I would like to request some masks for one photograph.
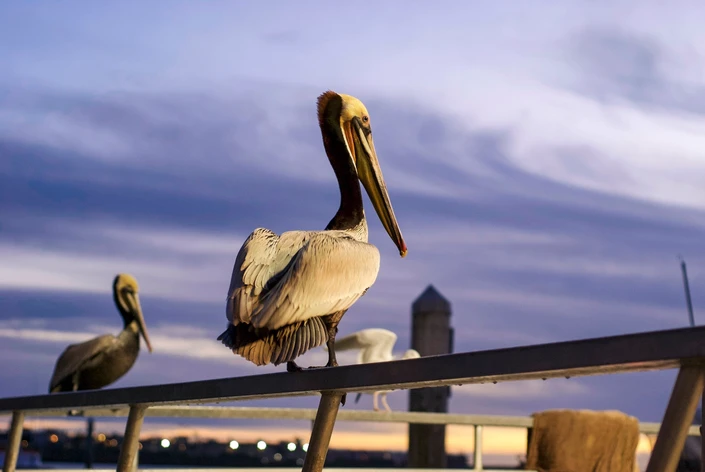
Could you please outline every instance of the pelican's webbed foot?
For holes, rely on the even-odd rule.
[[[294,361],[288,361],[287,364],[287,372],[293,373],[296,372],[301,372],[305,370],[320,369],[328,366],[317,366],[301,367],[297,365]]]

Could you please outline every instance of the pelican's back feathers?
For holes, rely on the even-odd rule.
[[[321,345],[328,339],[325,319],[343,313],[366,292],[376,279],[380,262],[379,251],[373,246],[344,231],[288,231],[279,236],[267,229],[257,228],[247,239],[238,253],[232,275],[227,302],[228,327],[217,339],[236,353],[258,365],[277,364],[293,360],[308,350]]]

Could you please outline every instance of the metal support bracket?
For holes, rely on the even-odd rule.
[[[700,417],[701,423],[700,429],[701,441],[701,472],[705,472],[705,433],[703,425],[705,425],[705,391],[702,396],[701,405],[701,419]]]
[[[705,366],[695,365],[688,365],[681,367],[677,376],[647,468],[645,472],[675,472],[684,445],[688,429],[691,424],[703,391],[705,383]]]
[[[126,426],[124,438],[121,448],[117,466],[117,472],[132,472],[137,469],[136,462],[138,451],[140,430],[144,420],[145,413],[148,407],[144,405],[139,404],[135,405],[131,405]]]
[[[484,470],[482,449],[483,449],[483,425],[474,425],[474,439],[473,462],[473,471],[480,471]]]
[[[324,465],[328,450],[337,415],[343,395],[343,393],[333,392],[323,392],[321,398],[314,423],[303,467],[301,472],[321,472]]]
[[[22,437],[24,417],[25,415],[23,411],[14,411],[12,415],[11,425],[8,437],[8,440],[3,467],[3,472],[14,472],[16,467],[20,449]]]

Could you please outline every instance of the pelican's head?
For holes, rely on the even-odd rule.
[[[417,358],[421,357],[418,351],[417,351],[413,349],[408,349],[410,350],[405,351],[403,355],[402,354],[401,359],[410,359]]]
[[[138,329],[145,341],[149,352],[152,352],[151,344],[139,300],[139,287],[135,278],[129,274],[124,273],[116,275],[113,284],[114,299],[124,320],[126,325],[134,321],[136,322]]]
[[[373,141],[369,114],[363,103],[353,96],[327,91],[318,97],[318,111],[319,123],[324,134],[324,143],[326,139],[326,130],[334,130],[345,145],[349,157],[355,170],[367,193],[386,231],[397,247],[402,258],[407,254],[407,248],[398,225],[378,161]]]

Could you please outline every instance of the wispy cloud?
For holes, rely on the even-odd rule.
[[[575,68],[577,89],[607,103],[625,101],[660,112],[675,114],[702,114],[705,110],[705,103],[702,99],[703,84],[692,76],[691,61],[696,60],[702,55],[692,49],[674,47],[664,39],[647,33],[608,27],[590,27],[574,33],[566,45],[564,58]]]

